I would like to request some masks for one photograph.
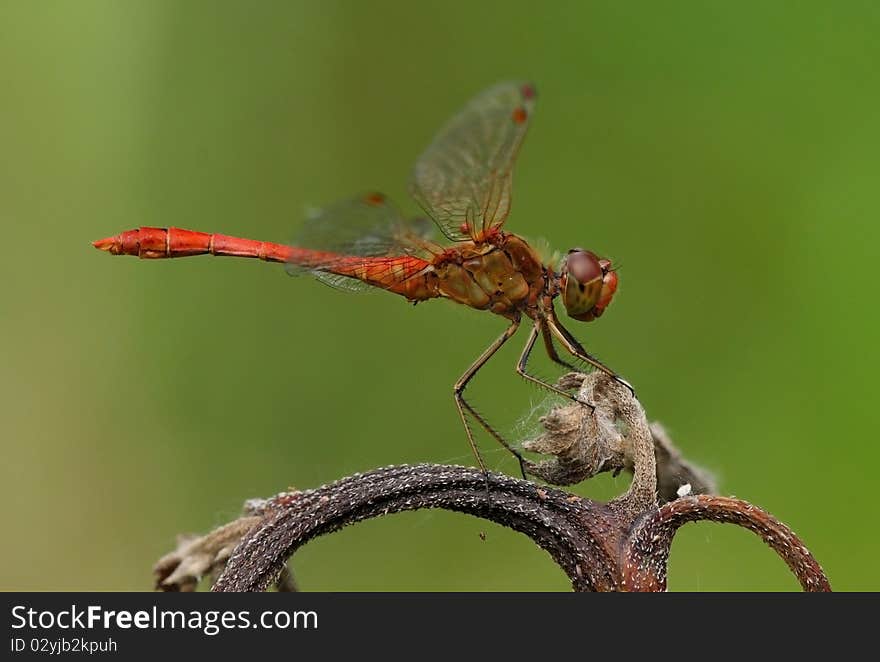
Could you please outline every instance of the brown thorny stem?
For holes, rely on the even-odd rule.
[[[213,591],[262,591],[274,584],[281,590],[296,590],[286,562],[302,546],[314,538],[370,518],[422,508],[440,508],[475,515],[523,533],[544,549],[567,574],[575,591],[661,591],[666,589],[667,561],[674,533],[685,523],[704,520],[736,524],[755,532],[785,561],[806,591],[831,591],[830,584],[816,560],[789,528],[758,507],[738,499],[696,493],[714,491],[713,481],[707,473],[684,460],[658,425],[649,426],[642,407],[626,388],[599,372],[586,376],[572,373],[559,382],[562,388],[579,389],[578,398],[594,405],[595,409],[575,404],[553,410],[541,420],[547,432],[524,445],[526,449],[555,456],[539,463],[525,462],[528,473],[554,484],[573,484],[604,471],[631,470],[634,479],[626,493],[604,504],[532,482],[466,467],[424,464],[390,467],[353,475],[313,490],[285,492],[264,501],[250,501],[243,517],[203,537],[183,539],[176,550],[162,558],[156,566],[157,587],[164,590],[194,590],[201,575],[218,576]],[[681,485],[691,493],[680,497],[675,492]]]

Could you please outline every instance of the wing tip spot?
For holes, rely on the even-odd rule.
[[[364,196],[363,201],[366,205],[377,207],[382,205],[385,203],[386,199],[385,195],[381,193],[377,192],[371,192]]]
[[[521,93],[524,99],[529,100],[534,99],[537,94],[534,84],[530,83],[527,83],[521,86]]]
[[[523,124],[527,120],[528,116],[526,109],[520,106],[514,109],[512,116],[514,123],[519,124]]]

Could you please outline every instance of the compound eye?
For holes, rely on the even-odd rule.
[[[593,252],[578,249],[569,252],[563,265],[562,282],[562,293],[563,303],[569,316],[575,319],[587,321],[593,318],[592,312],[601,294],[604,272],[597,256]]]
[[[601,279],[604,273],[600,261],[595,254],[589,251],[581,250],[575,250],[570,252],[567,258],[566,263],[568,273],[572,276],[580,283],[585,285],[596,279]]]

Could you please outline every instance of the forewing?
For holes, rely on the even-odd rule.
[[[529,124],[536,98],[534,85],[523,82],[507,82],[493,86],[473,99],[440,132],[416,163],[410,185],[411,194],[451,240],[479,239],[485,231],[502,225],[510,212],[512,172],[517,154]]]

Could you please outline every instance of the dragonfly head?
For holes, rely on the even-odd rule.
[[[590,251],[579,249],[571,249],[563,260],[560,277],[560,285],[563,303],[569,316],[580,321],[591,321],[600,317],[611,301],[618,286],[618,278],[609,260],[600,258]]]

